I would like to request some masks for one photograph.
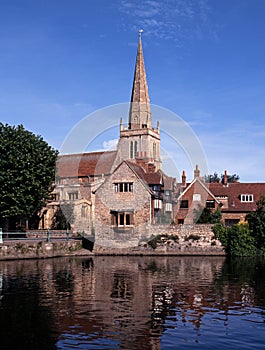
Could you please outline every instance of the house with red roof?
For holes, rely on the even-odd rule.
[[[200,173],[198,166],[195,167],[194,174],[194,180],[190,183],[186,183],[186,175],[184,170],[182,176],[182,184],[178,186],[178,191],[174,203],[174,221],[178,224],[195,224],[198,217],[198,210],[202,210],[203,208],[207,208],[214,212],[219,207],[222,215],[222,221],[224,225],[229,226],[246,221],[246,215],[250,212],[256,210],[257,206],[256,204],[265,193],[265,183],[251,183],[229,182],[227,171],[224,172],[223,181],[211,183],[206,183]]]

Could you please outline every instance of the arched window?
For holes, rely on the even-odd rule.
[[[133,141],[131,141],[130,144],[130,158],[133,158],[134,156],[133,145],[134,147]]]
[[[134,144],[134,158],[138,157],[137,156],[137,141],[135,141]]]
[[[156,143],[153,143],[153,158],[156,159]]]

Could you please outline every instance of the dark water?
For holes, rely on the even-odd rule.
[[[77,258],[66,258],[43,260],[0,262],[0,349],[193,349],[265,349],[265,260],[249,259],[238,259],[229,263],[222,257],[96,257],[91,259]]]

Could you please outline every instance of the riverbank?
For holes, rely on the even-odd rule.
[[[68,240],[54,240],[50,242],[34,240],[4,241],[0,246],[0,260],[38,259],[53,258],[67,256],[85,256],[108,255],[146,256],[224,256],[225,252],[220,243],[213,242],[210,244],[206,241],[202,241],[194,236],[180,242],[172,239],[172,237],[160,237],[160,240],[146,242],[142,242],[140,245],[132,247],[121,248],[114,245],[110,246],[104,246],[95,244],[92,251],[84,248],[83,241],[80,239],[76,240],[72,239]]]
[[[6,260],[29,259],[38,259],[68,256],[83,255],[91,255],[91,252],[89,250],[83,249],[82,240],[55,240],[50,242],[35,240],[22,240],[4,241],[0,246],[0,260]]]

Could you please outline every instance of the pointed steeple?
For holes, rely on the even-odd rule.
[[[152,128],[152,121],[149,96],[144,61],[141,36],[142,30],[139,30],[139,35],[138,48],[135,68],[133,85],[131,98],[129,118],[129,129]]]
[[[130,105],[129,118],[129,124],[123,127],[121,119],[120,126],[120,137],[118,146],[120,161],[129,159],[131,161],[140,164],[147,172],[150,167],[157,170],[161,168],[160,149],[160,133],[159,122],[156,129],[152,127],[152,120],[149,96],[143,55],[141,35],[142,31],[140,29],[139,34],[138,50],[137,53],[135,68],[133,85]]]

